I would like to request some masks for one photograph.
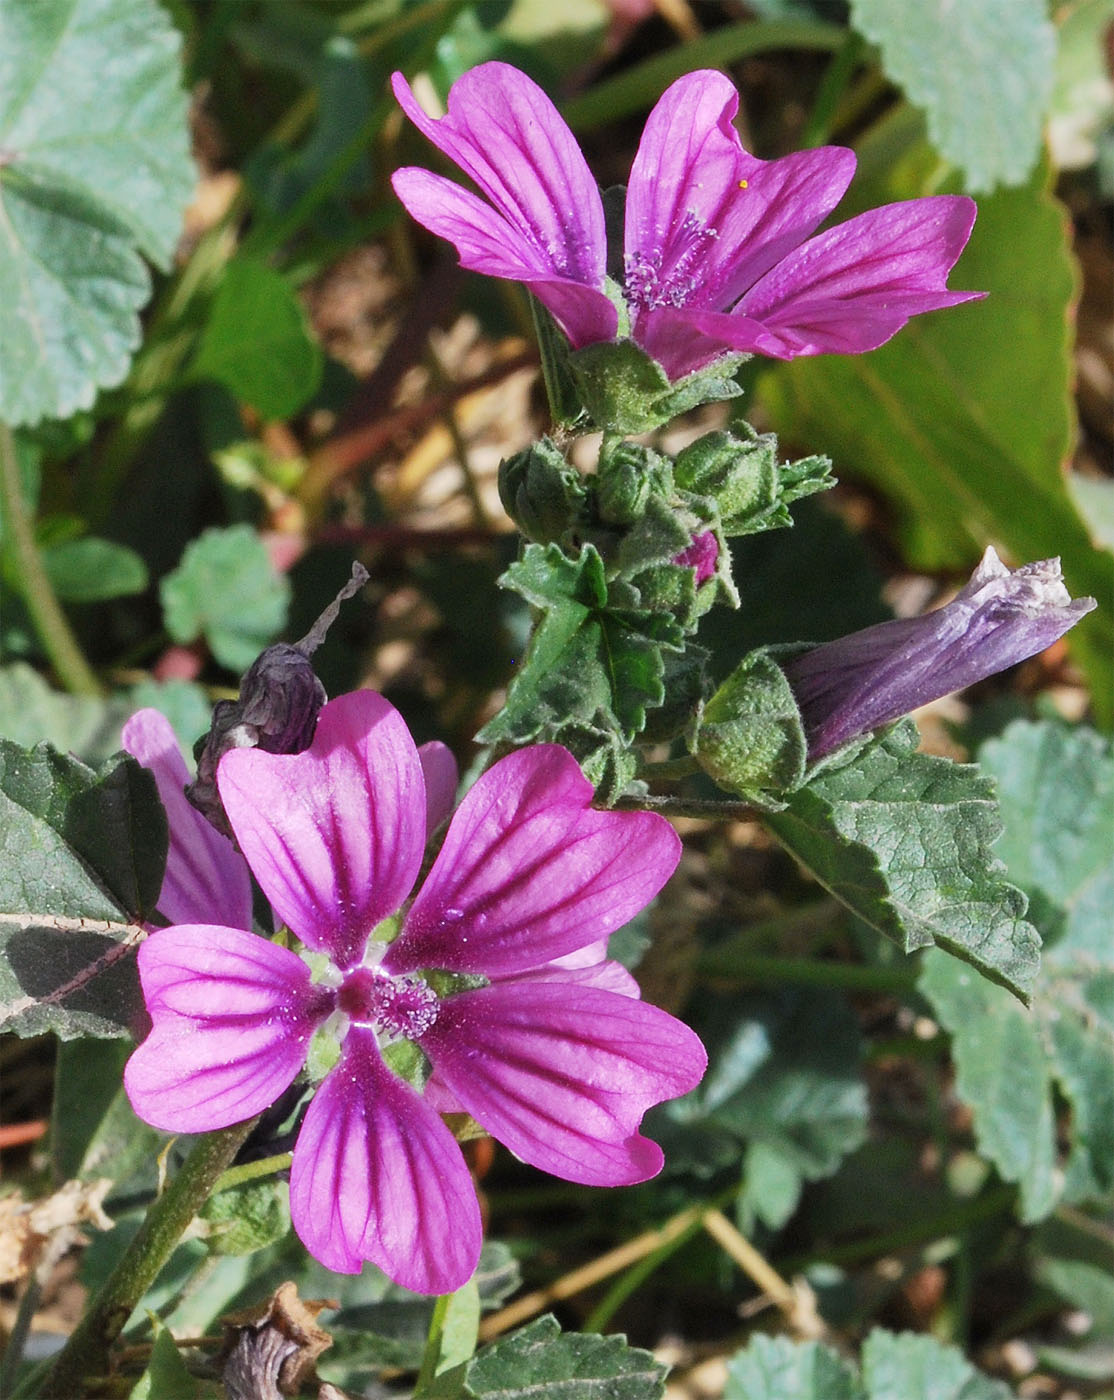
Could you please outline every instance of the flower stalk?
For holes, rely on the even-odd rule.
[[[124,1328],[132,1312],[147,1291],[254,1127],[254,1118],[202,1137],[162,1194],[153,1202],[136,1236],[57,1357],[38,1393],[46,1400],[65,1400],[85,1392],[84,1378],[105,1370],[110,1347]]]

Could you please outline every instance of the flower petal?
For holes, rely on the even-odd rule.
[[[496,977],[536,967],[604,938],[633,917],[656,895],[677,865],[681,844],[669,824],[657,814],[596,811],[589,806],[594,793],[570,752],[556,745],[539,745],[508,755],[483,774],[469,791],[452,819],[442,849],[395,942],[387,949],[383,966],[394,974],[429,966]]]
[[[673,83],[656,104],[645,126],[628,184],[624,235],[628,298],[636,305],[681,305],[724,311],[741,294],[809,236],[840,200],[854,174],[855,156],[849,149],[834,147],[799,152],[777,160],[762,161],[745,152],[732,123],[738,108],[737,90],[723,73],[706,70],[687,74]]]
[[[377,693],[364,690],[341,696],[322,707],[311,748],[296,755],[275,755],[256,749],[232,750],[222,758],[218,772],[220,795],[242,850],[278,916],[310,947],[326,951],[341,968],[358,961],[373,927],[396,910],[409,892],[420,868],[426,833],[426,800],[422,770],[415,745],[399,713]]]
[[[548,97],[529,77],[505,63],[488,62],[468,71],[453,84],[449,94],[447,115],[438,121],[427,117],[400,72],[392,77],[392,88],[403,110],[424,135],[471,178],[503,218],[536,250],[536,269],[602,289],[606,257],[606,236],[601,196],[573,134]]]
[[[810,758],[819,758],[853,738],[889,722],[937,698],[978,681],[1045,649],[1097,605],[1093,598],[1072,599],[1062,581],[1059,559],[1040,561],[1009,571],[990,547],[970,580],[951,602],[924,616],[881,623],[812,649],[782,663],[798,703],[808,737]]]
[[[313,1255],[328,1268],[341,1273],[359,1273],[363,1259],[369,1259],[398,1284],[419,1293],[444,1294],[460,1288],[473,1273],[479,1256],[482,1231],[476,1195],[457,1143],[440,1119],[412,1088],[391,1073],[381,1059],[373,1031],[356,1026],[346,1036],[340,1062],[324,1080],[311,1103],[294,1151],[289,1194],[294,1228]]]
[[[276,1101],[302,1069],[313,1030],[331,1011],[332,994],[311,985],[309,969],[295,954],[249,932],[207,925],[180,925],[156,931],[140,946],[138,960],[141,982],[154,1028],[125,1067],[124,1083],[135,1112],[148,1123],[168,1131],[195,1132],[224,1127],[251,1117]]]
[[[645,1180],[660,1170],[663,1155],[658,1145],[636,1132],[644,1112],[652,1105],[687,1092],[699,1082],[707,1065],[704,1049],[692,1031],[660,1009],[598,988],[527,977],[452,996],[442,1003],[437,1020],[421,1041],[444,1085],[482,1126],[525,1161],[562,1178],[591,1185],[619,1185]]]
[[[982,297],[983,293],[947,291],[946,279],[967,242],[977,213],[974,201],[962,196],[931,196],[873,209],[821,234],[785,258],[739,300],[737,312],[757,321],[778,337],[778,348],[763,351],[784,358],[823,353],[863,353],[887,341],[913,315]]]
[[[169,841],[166,868],[158,903],[159,910],[172,924],[203,921],[248,930],[252,922],[251,882],[247,864],[228,839],[217,831],[185,797],[184,789],[191,777],[169,720],[155,709],[142,709],[128,720],[122,731],[122,746],[153,774],[168,819]]]
[[[455,757],[446,745],[437,741],[430,741],[418,748],[418,756],[421,764],[425,786],[427,810],[427,837],[433,833],[452,812],[459,776]]]

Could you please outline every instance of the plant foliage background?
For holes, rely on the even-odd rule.
[[[741,608],[710,613],[700,640],[731,655],[808,634],[816,642],[927,604],[968,573],[988,541],[1014,561],[1060,555],[1069,588],[1100,606],[1049,653],[922,716],[917,795],[941,782],[934,752],[979,764],[961,812],[919,831],[908,882],[876,890],[874,849],[896,817],[887,766],[914,741],[903,727],[875,750],[866,787],[832,777],[767,822],[682,820],[687,853],[678,876],[621,945],[647,996],[692,1023],[711,1049],[708,1079],[651,1123],[668,1159],[661,1179],[608,1195],[543,1178],[482,1142],[471,1148],[490,1226],[474,1299],[445,1316],[368,1268],[356,1279],[326,1274],[291,1235],[282,1182],[266,1177],[215,1195],[129,1322],[111,1392],[151,1398],[220,1394],[213,1346],[177,1349],[293,1279],[302,1298],[330,1298],[317,1373],[355,1396],[422,1367],[432,1320],[441,1351],[431,1393],[643,1398],[689,1383],[738,1400],[1114,1395],[1110,1207],[1114,1194],[1114,945],[1111,941],[1114,676],[1111,274],[1114,263],[1114,6],[1108,1],[711,0],[662,4],[477,0],[0,0],[0,410],[6,467],[0,514],[0,986],[5,1115],[0,1225],[20,1247],[4,1256],[5,1385],[23,1384],[121,1254],[165,1170],[185,1151],[132,1116],[118,1078],[141,1005],[122,943],[156,903],[165,830],[152,781],[118,755],[120,723],[141,705],[164,710],[188,750],[263,646],[302,635],[362,559],[371,577],[314,660],[328,691],[381,688],[419,739],[447,739],[466,768],[477,731],[522,740],[520,709],[562,703],[520,669],[533,605],[592,659],[613,645],[569,622],[594,584],[585,571],[545,594],[498,501],[496,466],[548,427],[529,307],[518,287],[471,278],[404,216],[387,183],[396,165],[429,158],[389,97],[388,74],[422,75],[433,104],[467,67],[499,57],[529,72],[562,107],[603,187],[624,180],[644,114],[673,78],[699,66],[722,66],[740,87],[744,142],[764,158],[830,141],[856,147],[860,170],[839,214],[933,192],[975,193],[980,216],[952,285],[988,290],[987,300],[925,318],[870,355],[745,365],[742,400],[706,407],[670,430],[669,451],[743,414],[798,458],[827,453],[842,486],[793,508],[794,530],[735,541]],[[974,852],[964,906],[992,937],[973,965],[950,956],[916,873],[967,840]],[[630,733],[652,718],[661,678],[634,652],[623,658]],[[1024,891],[1045,949],[1040,973],[1019,955],[1010,883]],[[858,842],[860,864],[817,884],[831,831]],[[66,1187],[86,1204],[26,1233],[27,1211]],[[552,1290],[521,1317],[499,1311],[522,1290]],[[94,995],[66,990],[92,962],[107,968]],[[47,906],[57,925],[31,928],[14,916]],[[595,1266],[580,1286],[551,1288],[581,1266]]]

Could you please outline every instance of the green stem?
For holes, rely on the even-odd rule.
[[[213,1187],[211,1194],[215,1195],[252,1181],[276,1174],[289,1168],[292,1162],[292,1153],[281,1153],[269,1157],[246,1163],[223,1172]]]
[[[205,1136],[199,1140],[164,1192],[151,1205],[141,1227],[55,1361],[39,1393],[46,1400],[63,1400],[85,1392],[84,1377],[105,1372],[110,1348],[191,1223],[257,1121],[253,1119]]]
[[[823,959],[791,958],[734,951],[731,945],[714,948],[699,957],[696,963],[697,976],[737,981],[817,986],[863,991],[909,993],[915,989],[917,972],[905,967],[875,967]]]
[[[22,597],[43,648],[65,688],[74,694],[99,696],[104,692],[77,643],[56,597],[35,542],[33,524],[25,503],[15,442],[10,426],[0,422],[0,511],[16,561]]]

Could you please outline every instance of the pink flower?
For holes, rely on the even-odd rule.
[[[634,340],[676,380],[729,352],[755,352],[782,359],[821,353],[863,353],[886,342],[912,315],[968,301],[981,293],[947,291],[946,279],[969,237],[975,214],[974,201],[960,196],[934,196],[888,205],[811,236],[840,200],[854,173],[855,155],[845,148],[824,147],[765,162],[744,151],[732,123],[739,97],[726,76],[706,69],[681,77],[664,93],[647,120],[626,191],[622,295]],[[576,349],[618,335],[618,308],[606,293],[607,246],[601,197],[572,133],[544,93],[528,77],[505,64],[490,61],[465,74],[452,86],[446,117],[434,121],[423,113],[401,73],[393,77],[394,94],[413,123],[476,184],[483,198],[419,167],[400,169],[391,180],[412,217],[458,248],[463,267],[525,283],[552,314]]]
[[[693,1088],[705,1069],[705,1053],[693,1033],[664,1012],[640,1002],[630,977],[604,956],[604,940],[652,899],[675,868],[680,846],[669,824],[654,814],[595,811],[590,787],[569,752],[551,744],[522,750],[499,761],[475,783],[456,812],[431,871],[388,942],[421,866],[431,814],[421,757],[398,713],[374,692],[356,692],[323,707],[310,749],[292,756],[233,749],[221,760],[217,780],[227,815],[256,878],[278,915],[327,968],[318,981],[296,953],[236,927],[197,922],[157,931],[139,949],[140,974],[154,1030],[129,1060],[124,1081],[136,1113],[158,1127],[188,1133],[218,1128],[260,1113],[292,1083],[305,1063],[311,1037],[328,1020],[341,1036],[340,1055],[311,1100],[293,1155],[290,1208],[297,1233],[320,1262],[339,1272],[357,1272],[367,1258],[408,1289],[439,1294],[459,1288],[474,1269],[482,1239],[479,1212],[467,1169],[440,1110],[464,1110],[526,1161],[569,1180],[603,1186],[642,1181],[661,1169],[662,1151],[636,1130],[647,1107]],[[423,1094],[394,1071],[400,1041],[416,1044],[433,1069]]]

